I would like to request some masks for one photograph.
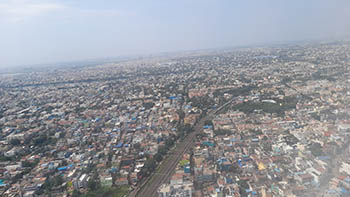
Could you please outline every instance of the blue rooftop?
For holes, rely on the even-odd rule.
[[[121,142],[116,145],[117,148],[121,148],[123,145],[123,143]]]
[[[212,127],[212,125],[206,125],[202,128],[207,129],[211,129]]]
[[[61,171],[65,171],[69,168],[66,166],[62,167],[59,167],[58,170]]]
[[[343,180],[345,181],[349,183],[350,183],[350,177],[347,177]]]
[[[343,194],[350,194],[350,190],[349,190],[344,189],[346,188],[340,187],[342,195]]]

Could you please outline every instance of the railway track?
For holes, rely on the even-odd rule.
[[[209,111],[206,116],[202,118],[195,124],[194,131],[188,134],[182,142],[178,143],[176,147],[172,150],[159,166],[155,172],[144,182],[136,189],[129,194],[129,196],[134,197],[138,196],[143,197],[150,197],[157,196],[157,189],[163,184],[168,182],[177,165],[182,158],[183,154],[189,150],[193,145],[194,140],[196,136],[202,129],[204,125],[205,121],[211,119],[213,115],[217,114],[220,111],[225,107],[230,104],[233,100],[231,100],[214,110]]]

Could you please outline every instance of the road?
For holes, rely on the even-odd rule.
[[[189,134],[185,137],[183,141],[179,142],[176,146],[168,155],[163,161],[157,169],[155,173],[154,173],[140,186],[128,195],[134,197],[136,196],[145,197],[150,197],[157,196],[157,190],[159,186],[163,184],[168,182],[176,167],[176,166],[182,158],[183,154],[189,150],[193,145],[196,136],[202,129],[206,120],[209,120],[217,113],[232,102],[234,100],[230,100],[217,109],[209,111],[206,116],[205,116],[196,123],[194,127],[194,131]]]
[[[344,160],[344,159],[349,158],[350,154],[350,139],[347,139],[347,141],[343,147],[342,147],[341,151],[332,157],[331,158],[331,162],[327,169],[326,173],[321,177],[320,186],[312,191],[314,195],[315,194],[317,194],[319,196],[325,196],[330,187],[329,188],[329,183],[331,180],[332,179],[337,177],[342,174],[339,171],[341,164]]]

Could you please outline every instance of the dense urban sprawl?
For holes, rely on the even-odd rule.
[[[152,177],[161,171],[162,165],[170,165],[165,159],[180,158],[174,170],[164,175],[166,183],[157,186],[152,194],[160,197],[179,196],[343,196],[350,195],[350,42],[301,44],[192,52],[167,56],[142,58],[86,67],[62,68],[49,68],[36,72],[1,73],[0,78],[0,191],[2,196],[119,196],[132,195],[143,196],[144,187],[152,186]],[[180,155],[172,154],[191,133],[194,137],[190,148]],[[205,124],[198,129],[199,122],[205,118]]]

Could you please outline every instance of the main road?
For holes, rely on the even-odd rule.
[[[176,167],[176,166],[182,158],[183,154],[187,152],[193,145],[196,136],[202,129],[206,120],[210,120],[216,113],[231,103],[234,100],[231,100],[224,104],[220,107],[214,110],[211,110],[194,125],[194,131],[188,134],[182,141],[177,144],[175,148],[171,150],[169,154],[164,159],[153,174],[144,182],[137,188],[128,195],[133,197],[137,196],[144,197],[150,197],[157,196],[157,188],[163,184],[168,182]]]

